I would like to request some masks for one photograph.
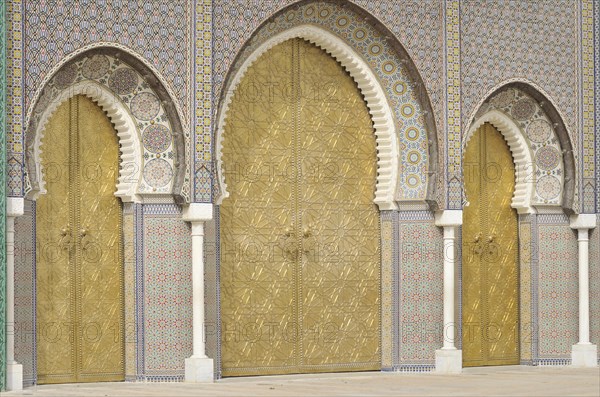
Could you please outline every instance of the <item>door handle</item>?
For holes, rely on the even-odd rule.
[[[71,236],[70,225],[66,225],[61,231],[61,237],[59,241],[59,247],[60,247],[64,250],[68,249],[70,245],[71,241]]]

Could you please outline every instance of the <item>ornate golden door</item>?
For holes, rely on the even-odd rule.
[[[36,204],[36,269],[37,361],[38,383],[96,382],[124,380],[123,297],[123,279],[121,203],[114,195],[118,174],[119,148],[116,132],[102,109],[85,96],[76,96],[61,105],[45,127],[41,157],[47,193],[39,197]]]
[[[476,131],[467,146],[464,161],[465,190],[468,206],[464,207],[462,237],[463,244],[462,259],[463,361],[463,366],[507,365],[519,364],[518,331],[518,228],[516,211],[510,206],[515,187],[515,169],[509,148],[502,135],[491,125],[486,123]]]
[[[376,147],[373,129],[367,107],[355,83],[337,62],[322,50],[302,39],[292,39],[278,45],[259,58],[248,70],[233,97],[224,133],[223,160],[229,197],[221,204],[221,280],[222,368],[224,376],[365,370],[380,370],[380,286],[379,221],[378,210],[373,203],[376,177]]]

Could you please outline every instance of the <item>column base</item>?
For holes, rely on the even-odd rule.
[[[571,355],[572,359],[572,366],[581,367],[598,367],[598,356],[597,345],[591,344],[576,344],[572,346],[572,351]]]
[[[17,391],[23,389],[23,365],[16,363],[7,364],[7,370],[6,374],[7,388],[8,391]]]
[[[458,374],[462,372],[462,350],[455,349],[451,350],[440,349],[435,351],[435,372],[442,374]]]
[[[214,363],[212,358],[205,358],[191,357],[186,359],[185,360],[185,381],[195,383],[207,383],[214,382]]]

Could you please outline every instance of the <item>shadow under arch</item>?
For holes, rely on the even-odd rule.
[[[308,5],[330,4],[345,8],[356,14],[361,21],[368,24],[378,32],[386,43],[395,53],[400,61],[401,65],[407,72],[410,82],[410,87],[416,99],[422,108],[423,122],[427,133],[428,173],[426,192],[424,200],[432,211],[444,206],[436,200],[440,197],[436,194],[437,180],[439,176],[440,162],[438,150],[438,136],[434,114],[431,101],[422,78],[414,62],[404,47],[392,32],[379,20],[363,8],[347,0],[332,1],[328,0],[301,0],[278,10],[263,21],[254,31],[244,43],[234,58],[225,76],[223,85],[218,97],[218,104],[215,114],[213,132],[213,143],[216,179],[220,181],[222,177],[222,171],[219,167],[219,149],[220,141],[219,130],[223,127],[221,123],[225,118],[228,109],[227,96],[234,89],[236,77],[240,68],[247,62],[244,58],[244,49],[257,38],[258,34],[278,17],[292,10]],[[327,52],[337,60],[352,77],[359,86],[364,98],[367,94],[357,78],[357,74],[352,72],[349,68],[331,48],[316,41],[311,37],[297,36],[315,44]],[[379,209],[390,209],[397,207],[395,203],[387,203]],[[343,42],[355,52],[365,58],[363,54],[349,43]],[[322,25],[307,22],[307,25],[312,25],[316,28],[326,30]],[[378,154],[378,174],[382,172],[382,163]],[[367,105],[373,118],[373,104],[367,100]],[[397,180],[385,182],[396,187]],[[391,201],[395,201],[396,190],[393,190]],[[225,198],[227,193],[222,191],[217,196],[225,194],[219,199]],[[382,150],[378,143],[378,153]],[[399,171],[393,170],[396,177]],[[396,161],[397,167],[403,166]],[[378,178],[378,186],[382,178]],[[336,34],[328,31],[332,35]]]
[[[58,92],[53,92],[48,86],[59,74],[83,59],[99,55],[104,55],[121,61],[138,73],[144,82],[157,97],[172,129],[174,160],[175,169],[172,187],[170,192],[175,202],[180,204],[189,201],[183,194],[187,160],[182,119],[173,97],[155,71],[138,56],[122,48],[109,45],[102,45],[80,50],[67,59],[50,73],[36,94],[29,112],[25,133],[25,169],[31,188],[26,192],[31,198],[44,191],[44,184],[38,156],[44,125],[57,107],[63,102],[76,95],[85,95],[98,104],[105,112],[117,131],[120,147],[120,168],[116,194],[124,201],[135,201],[137,183],[123,181],[127,179],[127,172],[122,168],[124,164],[136,164],[135,172],[142,173],[142,157],[143,153],[142,138],[128,105],[123,104],[118,95],[107,87],[107,81],[99,81],[88,79],[69,84]],[[52,99],[42,104],[42,98],[46,95],[53,95]]]

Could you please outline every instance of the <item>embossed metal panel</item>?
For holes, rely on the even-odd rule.
[[[501,365],[519,364],[518,333],[518,265],[517,258],[518,242],[517,215],[511,204],[515,183],[515,170],[510,150],[502,135],[491,125],[486,123],[476,131],[467,146],[464,161],[465,192],[469,205],[463,209],[462,255],[463,365],[468,366]]]
[[[109,120],[101,109],[88,98],[77,96],[61,105],[46,127],[42,148],[42,160],[46,183],[47,192],[37,200],[36,214],[37,260],[37,341],[38,383],[116,381],[124,379],[123,333],[123,286],[121,206],[114,193],[118,172],[119,153],[117,136]]]
[[[379,220],[377,208],[373,203],[376,172],[376,149],[372,125],[366,105],[352,79],[335,60],[320,49],[300,39],[293,39],[278,45],[257,60],[249,69],[234,96],[225,127],[223,154],[229,196],[221,205],[221,270],[222,368],[226,376],[380,369],[380,311]]]

